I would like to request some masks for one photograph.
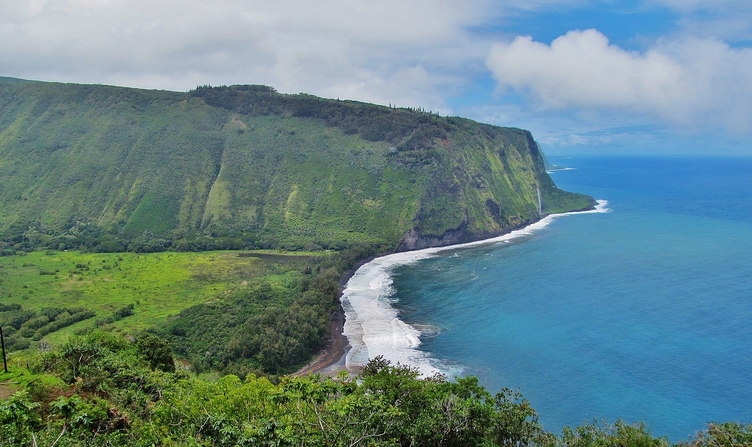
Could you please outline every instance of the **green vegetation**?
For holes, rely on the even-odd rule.
[[[3,327],[6,338],[6,349],[11,351],[16,350],[27,349],[31,344],[31,340],[38,341],[48,334],[70,326],[80,321],[86,320],[96,315],[93,311],[82,308],[42,308],[40,313],[32,311],[23,311],[21,304],[7,305],[0,304],[0,327]]]
[[[217,370],[242,376],[249,374],[277,374],[291,372],[309,360],[327,339],[331,317],[337,311],[340,277],[359,260],[375,253],[377,247],[359,246],[329,257],[308,258],[305,265],[298,264],[298,269],[286,271],[283,282],[271,283],[268,276],[249,284],[245,288],[226,294],[223,298],[190,307],[168,321],[160,333],[173,344],[178,354],[190,360],[194,371]],[[288,270],[293,266],[286,260]]]
[[[145,252],[267,248],[295,250],[342,249],[359,242],[385,244],[393,250],[471,240],[504,232],[537,219],[537,187],[542,191],[544,213],[592,207],[592,198],[558,190],[545,171],[543,158],[528,131],[484,125],[464,119],[348,101],[327,100],[307,95],[284,95],[262,86],[203,87],[187,93],[142,90],[102,86],[25,82],[1,78],[0,87],[0,251],[7,254],[41,247],[99,252]]]
[[[273,262],[262,252],[247,252],[225,251],[221,252],[136,254],[132,253],[92,253],[45,251],[36,251],[24,255],[0,257],[0,303],[21,305],[25,311],[40,312],[44,307],[85,308],[97,313],[96,324],[105,324],[117,330],[140,330],[164,323],[166,318],[194,305],[218,299],[233,293],[242,293],[254,280],[262,278],[276,287],[282,287],[303,269],[313,256],[305,254],[276,257]],[[71,329],[81,328],[82,322]]]
[[[451,381],[441,376],[420,379],[414,370],[376,358],[367,365],[358,378],[341,375],[334,379],[311,376],[273,381],[251,375],[242,380],[236,376],[196,376],[180,369],[175,370],[164,340],[148,334],[133,341],[111,334],[96,332],[80,337],[72,337],[56,350],[11,357],[10,373],[0,375],[0,389],[10,396],[0,402],[0,446],[290,446],[669,446],[669,440],[653,437],[643,424],[593,422],[564,430],[560,436],[548,432],[540,425],[536,412],[518,392],[507,389],[493,395],[470,377]],[[676,445],[700,447],[746,445],[752,442],[752,426],[727,423],[710,425],[696,437]]]
[[[0,258],[0,323],[6,333],[8,350],[58,345],[71,335],[87,333],[97,328],[131,336],[142,330],[151,330],[168,340],[182,358],[196,371],[215,370],[244,376],[250,373],[275,374],[290,372],[308,361],[326,341],[332,314],[337,311],[340,277],[358,261],[385,248],[376,246],[360,245],[339,253],[313,252],[283,253],[267,251],[234,251],[187,253],[118,254],[42,251]]]
[[[357,377],[284,377],[307,361],[325,343],[342,276],[359,261],[378,253],[467,241],[500,234],[538,219],[538,191],[542,193],[542,214],[591,208],[592,198],[559,190],[546,173],[542,154],[528,132],[407,109],[278,93],[268,86],[201,87],[186,93],[0,79],[0,255],[0,320],[11,352],[9,373],[0,374],[0,446],[253,446],[438,446],[575,446],[670,445],[666,439],[652,437],[641,423],[590,423],[555,434],[544,431],[528,402],[512,389],[493,395],[473,379],[419,378],[415,370],[374,358]],[[684,445],[704,446],[752,444],[752,425],[713,424]]]

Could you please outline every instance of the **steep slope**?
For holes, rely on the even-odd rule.
[[[187,93],[142,90],[103,86],[45,83],[0,78],[0,223],[0,232],[6,250],[43,245],[55,248],[82,246],[101,251],[262,247],[295,248],[340,248],[360,241],[407,249],[458,242],[498,234],[538,219],[538,189],[542,196],[543,214],[593,206],[591,198],[558,190],[546,173],[541,153],[528,131],[490,126],[455,117],[446,118],[416,110],[384,107],[349,101],[328,100],[306,95],[282,95],[265,86],[202,87]]]

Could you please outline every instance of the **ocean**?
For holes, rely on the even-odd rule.
[[[475,375],[492,394],[506,388],[518,389],[536,410],[545,429],[559,434],[562,428],[594,420],[644,422],[654,436],[666,436],[673,441],[685,440],[713,421],[752,422],[752,158],[652,157],[549,157],[554,164],[568,168],[550,173],[559,188],[585,193],[601,200],[600,212],[573,214],[547,219],[524,230],[483,244],[390,255],[367,264],[350,279],[342,299],[347,317],[345,332],[352,346],[346,361],[351,368],[377,355],[418,368],[424,374],[442,372],[450,377]]]

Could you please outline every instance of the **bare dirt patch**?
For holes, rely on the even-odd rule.
[[[6,383],[0,383],[0,400],[4,400],[8,398],[16,392],[16,389],[10,385]]]

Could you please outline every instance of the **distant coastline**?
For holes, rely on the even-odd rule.
[[[358,325],[358,308],[363,312],[359,304],[353,307],[350,297],[356,285],[352,283],[356,276],[363,276],[363,269],[381,268],[380,277],[358,278],[362,280],[367,279],[369,288],[375,280],[377,288],[370,288],[377,295],[381,295],[391,287],[391,279],[388,275],[394,267],[411,263],[438,255],[445,251],[496,244],[510,241],[531,234],[549,225],[554,219],[568,215],[609,212],[607,200],[598,200],[593,210],[577,211],[548,215],[534,223],[502,235],[472,242],[376,256],[364,260],[344,275],[340,283],[340,305],[336,315],[334,315],[328,342],[320,354],[311,362],[294,374],[301,375],[312,373],[333,376],[344,370],[356,374],[367,360],[375,355],[382,355],[394,363],[398,361],[417,367],[425,376],[440,370],[431,365],[428,357],[421,356],[422,365],[411,364],[404,359],[386,352],[379,352],[371,355],[363,338],[362,326],[359,330],[352,325]],[[403,325],[420,335],[419,331],[398,319],[396,311],[389,305],[388,300],[379,300],[380,296],[370,298],[385,305],[377,311],[387,311],[390,315],[382,315],[383,318],[399,320],[395,323]],[[415,351],[420,342],[416,344],[414,339],[400,348]],[[391,342],[397,338],[392,333]],[[346,307],[350,308],[349,319]],[[355,293],[365,291],[362,288]]]

